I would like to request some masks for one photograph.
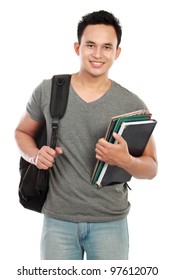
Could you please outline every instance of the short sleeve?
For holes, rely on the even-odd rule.
[[[36,87],[31,96],[27,104],[26,109],[29,114],[31,118],[37,121],[42,121],[44,120],[44,116],[42,108],[42,82],[40,85]]]

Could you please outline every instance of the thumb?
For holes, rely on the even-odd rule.
[[[56,147],[55,150],[58,156],[59,155],[63,153],[63,152],[61,147]]]
[[[120,135],[115,132],[114,131],[113,136],[116,142],[114,143],[117,143],[122,142],[122,138],[123,139]]]

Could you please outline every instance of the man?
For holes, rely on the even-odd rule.
[[[84,258],[84,251],[88,260],[101,259],[128,259],[128,251],[129,245],[127,223],[127,217],[130,207],[128,199],[126,184],[115,184],[99,189],[91,183],[91,175],[97,159],[101,160],[111,165],[116,165],[123,168],[133,176],[140,179],[151,179],[157,174],[157,162],[155,144],[153,138],[151,137],[142,156],[137,158],[130,155],[125,140],[115,132],[114,136],[119,145],[110,144],[103,138],[109,121],[112,116],[147,108],[143,101],[137,96],[108,78],[108,72],[115,60],[119,57],[121,50],[119,46],[121,40],[122,30],[118,19],[112,14],[105,11],[97,11],[84,16],[79,23],[77,31],[78,41],[74,45],[74,49],[80,60],[80,67],[79,72],[72,74],[68,103],[65,115],[60,122],[58,144],[55,151],[48,146],[43,146],[39,151],[33,138],[45,119],[46,120],[49,142],[51,131],[51,119],[49,111],[49,106],[51,86],[51,80],[44,80],[34,91],[27,105],[26,112],[20,121],[16,129],[16,140],[22,155],[25,159],[34,164],[40,169],[50,169],[49,191],[42,210],[44,218],[41,241],[41,259],[47,259],[78,260]]]

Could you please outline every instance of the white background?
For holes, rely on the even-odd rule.
[[[26,210],[19,204],[17,195],[19,178],[18,168],[19,154],[14,139],[14,130],[25,108],[26,103],[34,88],[45,78],[51,78],[53,74],[78,72],[79,66],[79,61],[73,49],[73,44],[76,40],[76,26],[82,15],[95,10],[104,9],[115,14],[120,20],[123,28],[122,46],[122,53],[110,72],[110,77],[140,96],[146,103],[158,123],[154,133],[157,146],[159,166],[158,176],[153,181],[141,180],[132,180],[129,186],[133,189],[129,193],[129,197],[132,207],[128,217],[130,241],[130,262],[141,262],[145,266],[149,264],[160,266],[164,266],[169,270],[171,257],[173,253],[173,193],[174,184],[173,179],[174,168],[173,159],[173,127],[172,116],[173,104],[172,100],[173,90],[173,68],[174,58],[173,25],[174,27],[172,1],[168,0],[106,0],[71,1],[65,0],[14,0],[1,1],[0,8],[0,93],[0,157],[1,186],[0,207],[1,222],[0,229],[1,255],[4,260],[13,260],[13,264],[22,264],[32,261],[37,263],[39,259],[39,246],[43,215]]]

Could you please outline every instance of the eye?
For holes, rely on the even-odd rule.
[[[94,45],[92,44],[87,44],[87,47],[90,48],[94,48]]]
[[[107,45],[103,47],[105,48],[103,49],[107,50],[111,50],[112,48],[112,47]]]

